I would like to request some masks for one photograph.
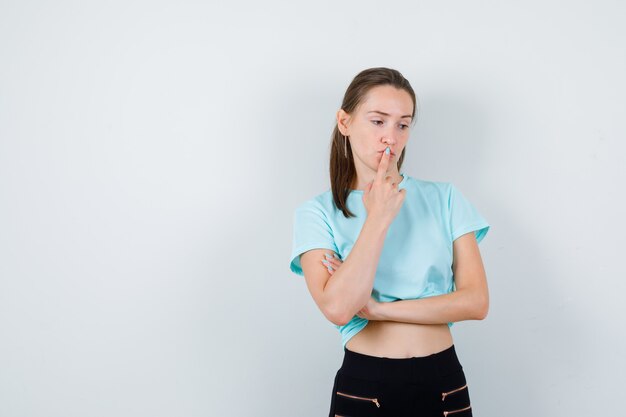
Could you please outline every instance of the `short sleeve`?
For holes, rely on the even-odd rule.
[[[448,202],[449,220],[452,241],[456,240],[460,236],[474,230],[477,243],[480,243],[487,233],[490,227],[489,224],[469,201],[454,185],[450,183]]]
[[[323,248],[338,252],[334,240],[334,236],[323,209],[315,200],[309,200],[295,210],[293,220],[293,239],[290,266],[291,271],[299,275],[304,276],[301,265],[299,255],[309,250]]]

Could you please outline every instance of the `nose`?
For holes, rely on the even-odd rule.
[[[383,142],[386,143],[391,146],[396,144],[397,140],[396,141],[396,136],[397,132],[395,131],[393,126],[390,126],[390,128],[388,128],[383,136]]]

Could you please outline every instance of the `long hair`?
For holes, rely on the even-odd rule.
[[[347,114],[352,114],[355,110],[364,100],[369,90],[377,86],[388,85],[405,90],[411,97],[413,102],[412,125],[416,121],[415,117],[417,100],[413,89],[410,84],[398,70],[382,67],[365,69],[355,76],[345,92],[341,107]],[[346,218],[356,217],[347,207],[346,201],[356,177],[356,171],[349,139],[347,143],[347,158],[344,154],[344,138],[335,123],[331,138],[330,161],[329,165],[331,188],[335,205],[341,210]],[[397,163],[398,171],[400,171],[405,155],[406,146],[401,153]]]

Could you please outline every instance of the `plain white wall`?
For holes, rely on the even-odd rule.
[[[328,414],[333,378],[343,356],[339,334],[317,309],[303,280],[288,269],[294,207],[328,187],[328,142],[341,97],[353,76],[373,65],[397,68],[410,80],[422,104],[421,119],[412,131],[403,170],[414,177],[455,183],[493,226],[480,246],[490,285],[491,307],[487,320],[454,325],[454,341],[467,374],[475,416],[610,415],[621,397],[626,366],[622,300],[626,287],[623,264],[626,107],[626,7],[619,1],[548,1],[260,2],[122,1],[115,2],[11,1],[0,2],[0,416],[320,416]]]

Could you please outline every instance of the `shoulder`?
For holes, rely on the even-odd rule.
[[[447,199],[451,193],[452,183],[441,181],[430,180],[414,177],[407,175],[407,179],[406,188],[411,191],[416,192],[430,198]]]
[[[296,213],[305,212],[315,212],[321,215],[325,216],[329,214],[334,209],[334,205],[332,193],[330,189],[325,191],[314,196],[307,200],[302,202],[296,207],[295,211]]]

